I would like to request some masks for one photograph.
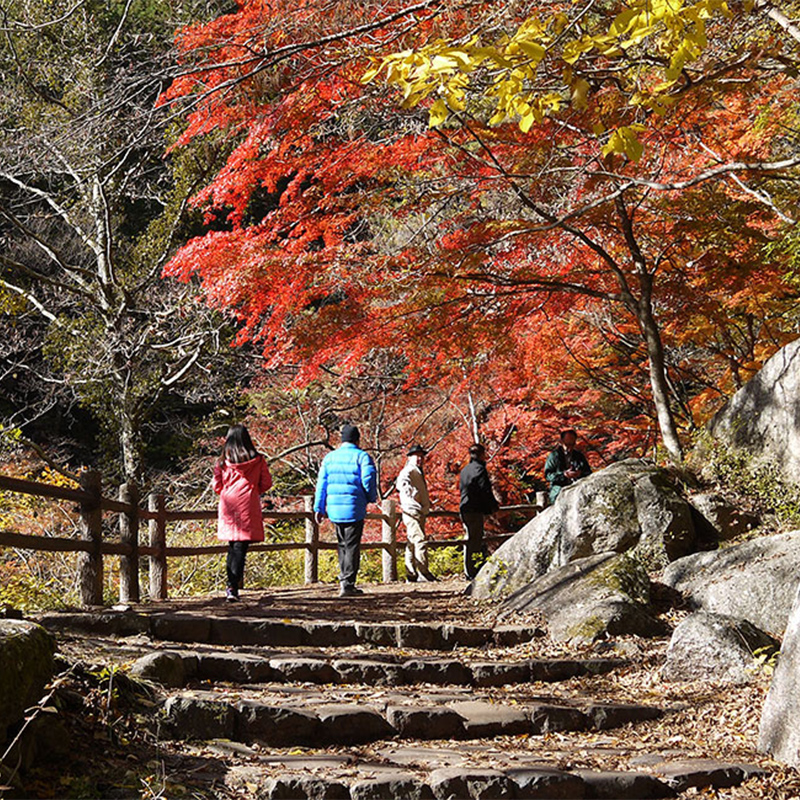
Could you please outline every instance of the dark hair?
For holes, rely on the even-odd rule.
[[[562,442],[568,434],[572,434],[577,440],[577,434],[576,430],[571,428],[567,429],[562,429],[559,433],[559,438]]]
[[[226,436],[226,440],[221,453],[220,461],[226,460],[231,463],[240,463],[251,460],[257,457],[258,453],[254,446],[247,428],[242,424],[236,424],[228,428]]]
[[[470,446],[469,451],[470,457],[475,458],[481,458],[485,453],[485,447],[479,443],[475,443]]]

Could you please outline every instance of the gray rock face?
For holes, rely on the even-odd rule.
[[[726,406],[717,413],[709,425],[711,435],[729,446],[749,452],[757,459],[775,465],[786,479],[797,482],[800,474],[800,418],[797,412],[797,398],[800,393],[800,340],[796,340],[780,350],[768,360],[757,374],[730,399]]]
[[[480,599],[510,594],[549,572],[576,560],[601,553],[635,551],[649,568],[662,566],[693,551],[697,537],[690,507],[681,497],[665,471],[646,461],[630,459],[612,465],[561,491],[555,504],[534,518],[513,537],[502,545],[481,570],[472,585],[472,595]]]
[[[697,609],[744,619],[771,635],[780,637],[785,628],[800,578],[800,531],[768,537],[763,537],[717,551],[693,554],[672,563],[663,571],[662,582],[684,594],[692,605]]]
[[[795,767],[800,767],[800,593],[798,593],[791,611],[782,644],[779,659],[761,716],[759,734],[759,749],[776,759]]]
[[[539,612],[547,618],[551,637],[557,640],[588,644],[606,635],[633,634],[643,636],[663,635],[666,631],[664,624],[657,620],[648,609],[650,582],[646,571],[638,560],[627,555],[615,553],[602,553],[574,561],[532,582],[506,599],[503,604],[505,608],[516,611]]]
[[[746,621],[722,615],[699,612],[688,617],[676,627],[669,645],[662,673],[663,679],[669,681],[688,681],[702,679],[732,683],[745,683],[753,680],[756,663],[754,653],[761,648],[778,648],[778,642]]]
[[[699,512],[712,528],[718,540],[725,541],[732,539],[756,527],[759,521],[757,516],[739,508],[722,496],[715,493],[699,493],[688,498],[690,505]]]
[[[0,620],[0,742],[5,740],[8,726],[22,719],[25,709],[34,704],[41,698],[44,687],[53,675],[53,657],[55,646],[52,636],[42,627],[32,622],[17,620]]]

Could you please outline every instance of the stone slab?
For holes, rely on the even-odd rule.
[[[472,683],[472,674],[468,667],[456,660],[450,659],[420,658],[406,660],[402,665],[406,683],[412,684],[425,683],[437,685],[460,685],[467,686]]]
[[[549,800],[566,800],[581,799],[586,797],[586,785],[581,777],[570,773],[555,769],[543,767],[524,766],[505,770],[505,773],[515,787],[515,797],[527,800],[535,800],[540,797]]]
[[[312,658],[283,656],[270,659],[269,663],[273,673],[273,678],[291,682],[324,684],[335,683],[339,680],[339,674],[333,666],[325,660]]]
[[[350,794],[351,800],[434,800],[434,795],[431,789],[417,777],[411,773],[392,771],[384,774],[377,778],[355,781],[350,785]]]
[[[160,721],[160,730],[167,738],[207,740],[217,738],[234,739],[237,712],[230,704],[220,701],[210,693],[198,693],[194,695],[179,695],[168,698],[163,706],[163,715]]]
[[[546,704],[537,704],[528,707],[527,711],[529,716],[530,722],[529,730],[535,734],[542,734],[558,732],[570,732],[586,730],[589,726],[589,720],[581,710],[572,707]]]
[[[258,683],[274,680],[274,671],[271,666],[269,660],[252,655],[233,653],[214,653],[202,652],[197,655],[197,677],[203,680],[220,682]]]
[[[458,713],[463,719],[465,734],[468,738],[481,738],[505,735],[516,735],[530,732],[531,728],[530,720],[524,709],[506,706],[480,701],[465,701],[450,704],[449,708]]]
[[[211,632],[210,641],[214,643],[233,645],[264,645],[280,647],[299,647],[304,645],[306,640],[306,632],[300,624],[273,620],[254,619],[229,618],[210,618]]]
[[[675,792],[679,793],[691,788],[699,788],[712,787],[716,789],[737,786],[751,777],[767,774],[766,771],[756,765],[743,763],[722,762],[710,759],[688,759],[653,768]]]
[[[237,714],[234,737],[240,741],[251,742],[256,741],[275,746],[310,745],[319,741],[324,735],[318,718],[314,714],[299,709],[282,706],[272,706],[250,701],[240,701],[236,707]]]
[[[340,682],[347,683],[371,685],[383,685],[396,686],[405,682],[405,670],[399,665],[366,659],[337,659],[332,662],[332,666],[336,673]]]
[[[350,800],[350,792],[347,784],[311,777],[303,774],[282,776],[277,778],[270,778],[265,781],[262,790],[258,796],[270,800]]]
[[[168,614],[152,616],[150,620],[150,632],[154,639],[192,643],[209,642],[211,635],[211,619],[194,615]]]
[[[473,684],[479,687],[487,687],[529,683],[531,679],[531,668],[529,660],[520,662],[472,662],[469,667]]]
[[[631,724],[636,724],[661,717],[664,713],[663,709],[653,706],[647,706],[632,704],[594,704],[584,708],[584,712],[589,721],[590,726],[597,730],[603,730]]]
[[[463,718],[460,714],[451,709],[440,707],[389,706],[386,711],[386,717],[389,723],[398,733],[401,737],[409,739],[446,739],[461,738],[464,734]]]
[[[304,633],[305,645],[315,647],[349,647],[359,643],[359,637],[355,625],[351,622],[333,622],[316,620],[300,623]]]
[[[316,707],[315,711],[321,725],[320,736],[322,741],[337,744],[355,744],[375,741],[396,736],[396,731],[383,716],[374,709],[360,704],[330,704]]]
[[[675,796],[675,791],[668,785],[653,776],[641,773],[629,772],[581,770],[575,770],[572,774],[576,775],[583,780],[587,788],[587,797],[603,800],[651,800]]]
[[[504,773],[498,770],[454,767],[447,767],[435,770],[430,774],[428,782],[437,800],[451,800],[451,798],[479,800],[501,800],[514,797],[514,785]]]

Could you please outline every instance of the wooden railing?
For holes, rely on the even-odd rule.
[[[103,605],[104,555],[114,555],[120,558],[119,598],[122,603],[140,602],[139,557],[147,557],[149,564],[149,598],[166,599],[168,595],[168,557],[207,555],[227,552],[227,544],[184,547],[166,546],[167,524],[171,522],[217,520],[217,510],[168,510],[164,494],[149,494],[146,509],[140,506],[140,496],[135,484],[122,484],[118,500],[103,497],[100,473],[88,470],[80,473],[80,489],[74,489],[35,482],[0,475],[0,490],[77,503],[79,538],[37,536],[2,530],[0,534],[0,547],[52,552],[77,552],[80,600],[84,606]],[[305,496],[303,510],[264,510],[265,521],[304,520],[305,537],[303,542],[265,542],[251,545],[250,551],[305,550],[304,577],[306,583],[317,583],[318,577],[319,551],[337,549],[336,543],[323,541],[313,513],[313,497]],[[362,550],[378,549],[382,550],[382,578],[385,583],[397,580],[398,530],[400,517],[393,498],[381,500],[381,513],[367,513],[367,519],[381,522],[381,541],[362,543]],[[119,541],[104,541],[102,519],[103,511],[118,513]],[[543,505],[501,506],[500,513],[518,512],[533,517]],[[429,539],[428,548],[464,546],[466,539]],[[431,517],[460,519],[457,511],[438,510],[431,513]],[[143,520],[148,522],[148,544],[140,544],[140,524]],[[485,536],[487,541],[502,541],[512,534]]]

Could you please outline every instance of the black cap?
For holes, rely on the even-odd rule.
[[[356,444],[360,441],[360,432],[356,426],[349,424],[345,424],[341,430],[341,438],[342,442],[348,442]]]
[[[408,456],[415,455],[426,455],[426,451],[420,444],[416,443],[408,450],[407,454]]]

